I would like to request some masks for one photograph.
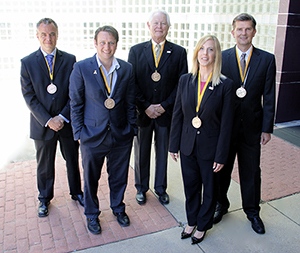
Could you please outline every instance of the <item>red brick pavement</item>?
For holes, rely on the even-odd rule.
[[[37,208],[36,165],[36,161],[28,161],[9,164],[4,171],[0,171],[0,252],[68,252],[87,248],[151,233],[179,225],[172,215],[161,205],[153,194],[149,191],[147,204],[142,206],[138,205],[135,200],[134,174],[132,169],[130,169],[128,185],[125,195],[126,210],[131,220],[131,227],[121,228],[112,213],[109,206],[109,192],[107,182],[107,174],[104,167],[98,193],[101,209],[100,221],[103,230],[101,235],[93,235],[87,231],[85,217],[83,213],[84,209],[76,202],[72,200],[69,195],[67,179],[65,169],[65,162],[58,156],[56,164],[55,196],[49,207],[50,215],[45,218],[37,218]],[[262,148],[261,166],[262,170],[262,200],[266,201],[279,198],[300,192],[300,148],[286,142],[272,135],[272,141]],[[237,168],[235,167],[233,174],[233,179],[238,182]]]
[[[0,252],[68,252],[83,249],[151,233],[179,225],[170,213],[160,204],[155,196],[151,192],[147,193],[147,203],[141,207],[135,200],[134,173],[130,168],[128,186],[125,195],[126,211],[131,221],[131,225],[124,228],[120,227],[111,211],[109,204],[109,194],[106,169],[103,169],[98,195],[99,197],[101,210],[100,221],[102,228],[102,234],[98,235],[94,235],[89,232],[86,227],[86,219],[83,213],[84,209],[76,202],[71,200],[68,189],[68,184],[65,169],[65,163],[61,157],[58,157],[56,164],[56,173],[54,198],[49,207],[50,216],[43,218],[37,218],[37,209],[38,203],[37,199],[38,193],[36,185],[36,161],[28,161],[9,164],[4,171],[0,171]]]
[[[262,146],[261,153],[261,172],[262,182],[261,197],[262,201],[267,201],[277,199],[300,192],[300,148],[289,143],[273,135],[272,136],[271,141],[264,146]],[[233,180],[239,183],[237,164],[236,162],[232,176]]]

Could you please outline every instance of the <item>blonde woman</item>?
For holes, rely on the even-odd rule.
[[[204,238],[206,231],[212,227],[213,223],[213,216],[216,204],[215,181],[216,173],[221,170],[227,159],[232,127],[233,117],[233,99],[234,93],[232,87],[232,81],[221,74],[221,49],[218,39],[214,36],[210,35],[206,35],[199,40],[194,51],[193,60],[192,72],[184,75],[180,78],[179,82],[172,120],[170,136],[170,146],[169,151],[174,161],[178,160],[180,150],[180,157],[186,202],[186,211],[188,224],[181,234],[181,239],[192,237],[192,244],[200,243]]]

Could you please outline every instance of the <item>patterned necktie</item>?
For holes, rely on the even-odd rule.
[[[242,53],[240,61],[242,73],[244,75],[246,63],[245,58],[246,54],[244,53]]]
[[[52,73],[53,65],[53,60],[54,56],[49,54],[46,56],[46,57],[48,64],[50,68],[50,72]]]
[[[160,53],[161,51],[161,45],[159,44],[158,43],[155,47],[155,52],[157,61],[158,63]]]

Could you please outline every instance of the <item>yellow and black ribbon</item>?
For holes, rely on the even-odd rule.
[[[164,46],[165,42],[161,47],[161,49],[160,54],[157,60],[154,47],[154,45],[152,42],[152,49],[155,61],[155,67],[158,68],[158,65],[164,48]]]
[[[237,50],[237,46],[236,49],[236,55],[239,68],[240,75],[243,85],[244,83],[244,82],[246,75],[248,67],[252,54],[253,50],[253,45],[251,50],[246,64],[244,73],[242,73],[242,71],[240,61]]]
[[[202,92],[201,89],[201,77],[200,70],[199,68],[198,81],[198,85],[197,100],[197,104],[196,111],[198,114],[200,106],[200,105],[204,95],[206,89],[210,81],[212,76],[212,71],[210,74],[204,86]]]
[[[53,81],[54,68],[56,57],[56,51],[55,53],[53,61],[52,70],[51,72],[51,70],[47,60],[45,56],[44,56],[47,66],[49,73],[50,78],[52,83]]]
[[[108,94],[109,96],[111,92],[112,83],[113,75],[113,71],[111,74],[110,82],[108,85],[107,80],[103,71],[100,65],[100,70],[104,80],[105,84]]]

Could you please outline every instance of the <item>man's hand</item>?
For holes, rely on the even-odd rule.
[[[64,126],[64,121],[60,116],[56,116],[52,118],[48,123],[48,127],[53,130],[57,132],[57,131],[61,130]]]
[[[213,168],[213,172],[215,172],[215,173],[220,171],[224,166],[224,164],[219,164],[215,162],[214,161]]]
[[[161,106],[157,104],[153,104],[149,106],[145,111],[145,112],[149,118],[154,119],[155,119],[161,115],[161,113],[157,111],[158,106]]]
[[[271,139],[271,134],[269,133],[262,132],[261,137],[261,143],[260,141],[261,145],[266,145]]]

